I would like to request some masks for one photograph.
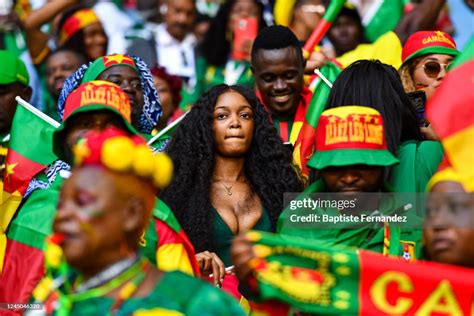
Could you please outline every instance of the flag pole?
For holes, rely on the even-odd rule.
[[[322,73],[319,69],[315,69],[314,72],[316,74],[323,80],[326,85],[328,85],[332,90],[333,85]]]
[[[56,128],[58,128],[61,124],[56,121],[30,104],[19,96],[16,96],[15,100],[21,105],[28,110],[45,121],[51,125]]]
[[[151,145],[152,144],[158,139],[165,134],[170,130],[180,123],[189,112],[191,110],[189,110],[186,112],[173,122],[167,126],[156,135],[150,139],[147,143],[147,145]]]

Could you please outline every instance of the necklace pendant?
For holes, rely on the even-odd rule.
[[[229,196],[232,196],[232,193],[229,189],[227,193]]]

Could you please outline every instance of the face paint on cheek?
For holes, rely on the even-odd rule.
[[[91,224],[87,222],[83,221],[81,221],[79,225],[82,232],[83,232],[90,237],[91,240],[95,240],[96,238],[96,234]]]
[[[104,211],[97,209],[90,211],[85,214],[83,213],[80,214],[79,217],[82,222],[88,222],[96,218],[98,218],[102,216]]]

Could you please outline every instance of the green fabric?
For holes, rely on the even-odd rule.
[[[56,155],[53,152],[51,146],[53,135],[56,130],[56,128],[52,125],[20,104],[16,107],[16,110],[12,124],[11,137],[9,146],[17,153],[31,161],[44,165],[48,165],[57,159]],[[25,127],[27,127],[28,132],[24,131]],[[31,137],[35,137],[34,141]],[[30,176],[33,177],[34,173]]]
[[[225,82],[225,66],[216,67],[208,64],[204,58],[201,57],[196,60],[196,85],[193,89],[189,91],[184,87],[181,93],[182,99],[179,106],[185,111],[197,101],[205,91],[214,86]],[[248,87],[248,88],[253,89],[255,80],[250,67],[250,62],[235,61],[235,66],[246,65],[242,75],[238,79],[236,84]]]
[[[393,186],[395,192],[425,192],[429,180],[437,170],[442,159],[443,155],[443,151],[441,143],[436,141],[406,141],[401,144],[397,151],[397,157],[400,161],[400,163],[392,168],[392,177],[390,182]]]
[[[3,33],[3,39],[4,43],[3,48],[4,46],[7,51],[9,51],[13,53],[17,56],[21,56],[22,53],[26,51],[27,47],[26,46],[25,36],[21,29],[18,28],[13,31],[7,33]]]
[[[474,34],[473,34],[465,45],[463,50],[461,54],[456,58],[450,66],[449,69],[452,70],[473,59],[474,59]]]
[[[317,169],[323,169],[330,166],[343,166],[361,164],[375,166],[390,166],[398,163],[399,161],[387,150],[359,149],[336,149],[332,150],[320,150],[315,152],[307,164],[310,167]]]
[[[56,211],[60,190],[64,181],[62,177],[57,175],[55,180],[48,189],[40,189],[33,191],[23,204],[21,205],[9,227],[7,233],[8,238],[19,242],[43,250],[45,238],[52,233],[52,225]]]
[[[319,118],[324,111],[331,91],[331,89],[323,80],[319,78],[316,85],[305,116],[305,122],[312,126],[315,129],[317,126]],[[321,73],[332,83],[334,83],[338,76],[342,71],[335,63],[330,62],[324,66],[320,69]]]
[[[178,221],[174,215],[174,214],[166,203],[160,199],[157,199],[157,201],[155,207],[153,211],[153,216],[167,223],[167,225],[171,227],[176,233],[180,233],[181,227]]]
[[[377,10],[372,16],[370,20],[366,22],[364,20],[364,33],[366,38],[370,43],[374,42],[381,36],[387,32],[394,30],[399,22],[403,14],[404,1],[400,0],[392,0],[390,1],[385,1],[381,4],[378,2],[373,2],[372,6],[378,6]],[[369,9],[373,9],[372,7]]]
[[[163,151],[166,144],[168,144],[171,139],[172,132],[176,129],[174,129],[168,133],[166,133],[149,145],[149,146],[158,151]],[[140,137],[141,136],[148,142],[154,136],[150,134],[140,133]],[[176,127],[180,126],[178,124]]]
[[[230,250],[232,241],[235,236],[231,230],[219,214],[216,209],[213,208],[215,215],[212,230],[213,228],[213,238],[215,242],[214,249],[210,249],[216,253],[223,262],[226,267],[233,265],[231,258]],[[267,212],[264,207],[262,209],[262,214],[259,220],[256,224],[251,230],[266,231],[271,231],[271,222]]]
[[[140,311],[154,312],[154,315],[166,315],[165,311],[169,312],[174,311],[190,316],[212,315],[221,316],[234,316],[245,315],[241,308],[235,300],[222,291],[201,280],[191,277],[180,272],[169,272],[163,274],[161,279],[150,294],[144,297],[138,297],[129,299],[124,302],[120,309],[115,315],[133,315]],[[73,316],[78,315],[110,315],[110,309],[114,302],[112,299],[105,297],[97,297],[73,304],[71,311],[69,315]],[[159,308],[163,310],[155,310]]]
[[[13,83],[18,82],[24,85],[28,86],[29,82],[29,75],[26,67],[24,63],[13,53],[9,51],[4,50],[0,50],[0,58],[1,62],[0,73],[0,85],[4,85]]]
[[[277,232],[284,236],[294,236],[312,240],[323,245],[344,245],[377,252],[382,253],[384,244],[384,227],[379,223],[365,223],[363,228],[317,229],[310,225],[306,226],[292,224],[289,217],[296,212],[287,208],[281,214],[278,220],[277,228]],[[412,212],[406,212],[408,217],[407,222],[420,229],[409,229],[396,227],[389,224],[390,230],[390,237],[393,243],[390,248],[390,255],[403,256],[403,242],[411,242],[415,243],[415,254],[417,258],[421,258],[421,248],[420,244],[422,237],[422,218],[417,216]],[[324,182],[322,179],[313,183],[295,199],[302,199],[312,193],[322,192],[326,192]],[[313,210],[302,210],[298,211],[298,215],[319,214],[327,214],[330,216],[336,216],[340,214],[336,209],[319,209]],[[391,215],[398,207],[391,201],[387,201],[380,206],[380,213],[384,215]],[[386,187],[381,192],[387,192]]]
[[[43,101],[43,108],[42,112],[43,112],[50,117],[59,122],[61,121],[61,119],[58,113],[57,108],[57,100],[55,100],[51,94],[48,92],[44,86],[43,91],[42,99]]]

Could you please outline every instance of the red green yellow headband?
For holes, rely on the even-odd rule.
[[[68,41],[71,37],[79,31],[90,25],[94,23],[100,22],[97,16],[92,9],[83,9],[76,12],[70,17],[66,21],[62,27],[60,31],[59,38],[59,44],[62,45]]]
[[[139,71],[132,57],[128,55],[120,54],[113,54],[111,55],[103,56],[96,59],[88,68],[84,74],[83,78],[81,82],[83,83],[95,80],[99,77],[102,72],[111,67],[123,65],[128,66],[135,70],[138,74]]]
[[[173,173],[173,163],[169,156],[164,153],[160,153],[154,154],[146,144],[145,140],[138,135],[132,136],[127,135],[124,131],[116,128],[109,128],[100,132],[93,130],[89,131],[73,148],[74,162],[74,166],[95,165],[100,165],[115,172],[130,173],[140,177],[150,179],[157,188],[162,189],[169,185],[171,181]]]

